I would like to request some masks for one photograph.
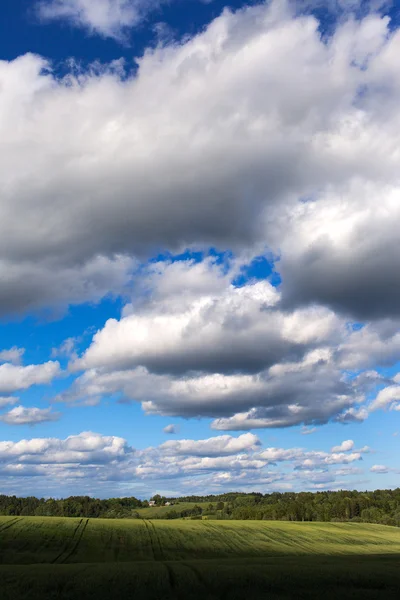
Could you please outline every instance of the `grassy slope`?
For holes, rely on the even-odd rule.
[[[230,600],[234,598],[338,598],[397,598],[400,587],[400,530],[384,526],[360,524],[287,523],[283,522],[104,520],[0,517],[0,577],[5,600],[24,598],[45,600],[49,598],[68,600],[76,597],[82,600],[109,598],[144,600],[196,598]]]
[[[126,561],[269,557],[301,554],[327,555],[400,554],[400,529],[368,524],[334,523],[298,523],[258,521],[195,521],[74,519],[26,517],[15,520],[11,518],[0,518],[0,563],[23,564],[42,562],[76,563]]]

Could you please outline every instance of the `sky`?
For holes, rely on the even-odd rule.
[[[400,6],[397,2],[348,0],[272,0],[267,3],[211,0],[2,0],[0,24],[0,424],[0,493],[59,497],[84,494],[98,497],[208,494],[212,493],[394,488],[399,486],[400,410]]]

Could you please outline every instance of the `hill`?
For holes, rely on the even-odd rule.
[[[22,517],[2,517],[0,521],[0,575],[4,599],[26,598],[32,600],[49,598],[72,599],[132,598],[144,600],[194,598],[227,600],[233,598],[364,598],[395,598],[400,584],[399,564],[400,552],[400,536],[398,528],[356,523],[309,523],[214,521],[113,520]]]

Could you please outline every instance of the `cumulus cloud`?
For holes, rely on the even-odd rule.
[[[364,421],[375,408],[382,408],[388,404],[388,394],[397,391],[395,378],[387,392],[378,392],[377,400],[367,403],[388,380],[371,367],[392,365],[398,355],[398,321],[388,319],[372,322],[360,328],[326,308],[318,306],[289,310],[282,307],[280,291],[267,280],[250,280],[239,286],[232,283],[244,267],[244,258],[222,260],[209,256],[199,261],[192,259],[173,259],[142,266],[136,284],[137,296],[124,308],[120,319],[110,319],[95,335],[82,356],[73,355],[69,366],[72,371],[85,370],[69,389],[56,399],[65,402],[96,403],[106,396],[118,396],[120,400],[141,402],[145,412],[167,416],[214,417],[213,428],[219,430],[243,430],[300,425],[311,427],[333,420],[344,424]]]
[[[179,428],[177,425],[173,424],[170,424],[163,428],[163,432],[167,434],[175,434],[179,432]]]
[[[333,453],[340,452],[346,452],[352,450],[354,447],[354,441],[352,440],[345,440],[347,441],[343,441],[340,445],[332,447],[332,451]]]
[[[315,16],[297,14],[286,2],[274,2],[233,12],[226,10],[198,35],[179,44],[168,44],[146,51],[137,62],[137,72],[128,78],[121,71],[121,63],[94,67],[85,72],[74,70],[63,79],[58,79],[45,59],[31,54],[0,63],[1,104],[0,137],[5,159],[1,165],[0,277],[7,282],[0,296],[1,313],[98,298],[126,283],[129,257],[149,255],[159,248],[174,250],[191,244],[243,250],[261,243],[280,256],[283,300],[289,307],[316,301],[366,318],[398,314],[398,238],[395,225],[399,217],[397,144],[399,87],[397,83],[399,33],[379,14],[368,14],[361,20],[342,18],[329,38],[322,40]],[[49,16],[74,19],[108,35],[135,18],[122,0],[64,0],[40,5]]]
[[[301,434],[304,435],[310,435],[314,433],[318,430],[317,429],[316,427],[311,427],[303,426],[302,431],[301,429]]]
[[[29,408],[21,406],[17,406],[0,417],[0,420],[9,425],[33,425],[45,422],[57,421],[60,417],[60,413],[52,412],[52,408],[45,409],[41,409],[34,407]]]
[[[9,362],[16,365],[19,365],[25,352],[24,348],[14,347],[8,350],[4,350],[0,351],[0,363],[5,362]]]
[[[78,435],[70,436],[63,440],[55,438],[35,438],[28,440],[22,440],[18,442],[4,441],[0,442],[0,461],[8,460],[31,464],[90,464],[94,463],[105,464],[124,457],[133,451],[124,439],[113,436],[103,436],[96,433],[84,432]]]
[[[65,265],[56,268],[50,256],[33,264],[28,261],[0,260],[0,275],[7,284],[0,289],[0,314],[19,314],[29,310],[39,311],[49,306],[54,312],[64,310],[67,304],[78,304],[89,301],[96,302],[108,295],[123,294],[130,279],[132,270],[136,262],[132,259],[125,256],[116,255],[111,258],[105,257],[96,257],[83,264]]]
[[[373,473],[382,474],[386,474],[389,472],[389,468],[383,465],[373,465],[370,469],[371,472]]]
[[[162,3],[163,0],[41,0],[37,4],[37,10],[40,17],[45,21],[60,20],[66,20],[75,26],[85,28],[91,33],[100,35],[106,38],[114,38],[119,41],[123,41],[128,30],[141,24],[148,14]]]
[[[61,372],[59,362],[49,361],[47,363],[35,365],[21,366],[8,363],[0,365],[0,394],[9,394],[19,390],[24,390],[29,388],[34,385],[49,384],[55,377],[59,376]]]
[[[327,465],[346,464],[361,460],[363,451],[361,449],[357,452],[346,454],[342,452],[336,452],[308,451],[301,448],[284,449],[278,448],[268,448],[259,454],[260,458],[267,460],[271,464],[283,462],[293,462],[295,469],[300,470],[304,469],[309,470],[319,469]]]
[[[374,410],[387,408],[389,406],[391,409],[398,410],[400,406],[400,385],[390,385],[380,390],[376,397],[371,403],[368,410],[374,411]]]
[[[200,371],[226,373],[239,372],[256,372],[289,357],[300,357],[312,348],[338,338],[340,328],[344,329],[344,325],[331,311],[316,307],[285,313],[274,307],[279,300],[279,294],[268,281],[251,282],[243,287],[234,287],[221,272],[223,268],[211,264],[204,280],[193,281],[199,271],[207,271],[207,261],[200,266],[189,261],[181,261],[180,270],[185,272],[186,278],[175,279],[177,269],[176,263],[164,266],[162,279],[157,282],[154,299],[144,306],[133,307],[121,320],[110,319],[102,330],[98,331],[82,358],[73,363],[72,369],[100,368],[118,370],[142,366],[153,372],[182,373],[190,371]],[[178,284],[185,282],[185,288]]]
[[[0,409],[12,405],[16,404],[19,402],[19,398],[14,396],[0,396]]]
[[[225,264],[210,258],[199,262],[183,260],[150,266],[150,273],[145,268],[138,284],[146,293],[124,309],[121,320],[111,319],[94,336],[90,345],[80,358],[73,360],[70,366],[72,370],[85,369],[69,390],[61,394],[56,400],[67,402],[89,402],[107,396],[119,395],[121,400],[141,402],[146,412],[170,416],[199,417],[203,416],[216,417],[212,425],[213,429],[229,430],[321,424],[333,419],[345,422],[364,420],[369,414],[362,405],[366,394],[377,382],[378,377],[368,372],[352,377],[342,368],[347,356],[346,343],[353,348],[352,336],[359,333],[348,328],[347,322],[323,307],[312,307],[287,312],[280,308],[280,293],[267,281],[250,281],[237,288],[231,282],[243,263]]]
[[[231,455],[244,451],[253,450],[262,443],[254,434],[248,433],[240,435],[237,439],[227,435],[214,437],[207,440],[201,440],[197,441],[191,440],[181,440],[164,442],[159,448],[167,454],[172,454],[190,456],[205,456],[209,457]]]
[[[243,430],[300,425],[310,427],[333,420],[346,424],[365,421],[378,402],[367,403],[366,399],[373,396],[386,380],[372,366],[392,364],[397,358],[397,321],[379,320],[360,329],[326,308],[318,306],[289,310],[282,308],[280,291],[267,280],[250,280],[238,287],[231,283],[244,266],[243,259],[221,261],[210,256],[198,262],[194,259],[168,260],[143,267],[137,283],[138,296],[124,308],[121,319],[110,319],[95,335],[82,357],[74,357],[69,366],[72,371],[85,370],[69,389],[56,399],[65,402],[95,402],[106,396],[118,396],[123,401],[139,401],[147,413],[186,417],[216,417],[211,426],[218,430]],[[385,406],[379,391],[379,407]]]
[[[243,430],[261,427],[282,427],[305,423],[325,422],[341,413],[360,400],[359,391],[352,388],[351,383],[343,381],[340,374],[329,364],[308,358],[306,364],[301,363],[291,371],[288,364],[281,370],[270,370],[254,375],[226,375],[216,374],[181,377],[177,378],[167,375],[152,374],[142,367],[132,370],[104,372],[94,369],[89,370],[75,380],[71,388],[55,399],[61,402],[80,402],[119,394],[121,400],[141,402],[144,410],[150,414],[191,417],[216,417],[212,428],[230,430]]]
[[[359,473],[359,469],[344,466],[360,459],[360,454],[334,454],[322,451],[308,451],[301,448],[286,449],[276,448],[262,449],[256,436],[248,433],[238,437],[222,436],[201,440],[178,440],[139,450],[132,447],[122,438],[89,432],[85,432],[65,439],[49,438],[36,438],[14,442],[0,442],[0,471],[5,485],[15,485],[15,477],[24,482],[35,476],[36,486],[57,485],[58,496],[65,486],[72,485],[75,492],[89,489],[98,491],[117,486],[129,494],[135,493],[146,482],[157,482],[158,489],[169,488],[173,479],[176,490],[200,488],[213,490],[239,489],[274,489],[278,490],[298,488],[314,489],[318,486],[334,487],[352,485],[343,478]],[[335,465],[345,465],[336,470]]]

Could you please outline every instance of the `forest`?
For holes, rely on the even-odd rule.
[[[64,499],[48,499],[32,497],[21,498],[14,496],[0,495],[0,516],[43,516],[105,518],[141,518],[141,510],[147,509],[146,518],[177,519],[181,518],[200,519],[243,520],[315,521],[330,522],[355,522],[376,523],[385,525],[400,526],[400,488],[392,490],[356,491],[326,491],[293,493],[289,492],[282,493],[276,492],[264,494],[256,492],[248,493],[233,492],[219,495],[193,496],[169,498],[156,494],[152,498],[156,505],[165,507],[162,516],[158,516],[155,509],[154,517],[148,516],[149,501],[132,497],[122,498],[98,499],[87,496],[74,496]],[[167,501],[171,505],[166,508]]]

